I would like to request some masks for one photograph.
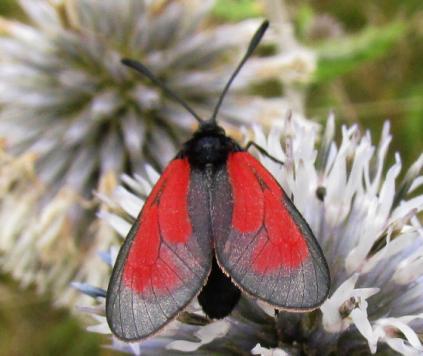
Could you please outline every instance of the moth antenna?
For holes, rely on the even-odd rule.
[[[247,50],[245,54],[235,70],[229,79],[222,92],[217,103],[213,112],[212,116],[209,121],[216,124],[216,118],[224,98],[230,86],[237,75],[245,63],[252,54],[260,42],[269,25],[269,21],[265,20],[260,26],[255,33],[251,40]]]
[[[152,81],[156,85],[168,96],[181,105],[200,123],[204,122],[187,103],[168,87],[151,72],[146,66],[139,62],[131,59],[121,59],[121,63],[135,70],[143,75]]]

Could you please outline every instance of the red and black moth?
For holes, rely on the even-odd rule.
[[[106,300],[106,317],[113,334],[125,341],[141,340],[156,332],[173,319],[197,296],[204,311],[210,318],[222,318],[229,315],[239,300],[241,291],[280,309],[297,312],[310,311],[320,306],[327,297],[330,286],[329,270],[323,254],[309,226],[279,184],[260,162],[228,136],[216,122],[217,114],[226,93],[236,75],[257,46],[269,25],[265,20],[253,37],[246,53],[226,85],[210,120],[203,120],[181,99],[161,82],[141,63],[130,60],[122,60],[125,64],[146,76],[187,109],[199,122],[199,128],[166,168],[150,194],[129,233],[118,255],[108,288]]]

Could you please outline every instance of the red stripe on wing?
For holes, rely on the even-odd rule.
[[[263,223],[264,205],[262,190],[258,181],[252,170],[245,169],[245,166],[248,162],[245,156],[241,152],[230,154],[228,158],[227,167],[231,181],[233,199],[234,203],[232,217],[232,225],[240,232],[253,232],[258,230]]]
[[[190,172],[189,161],[180,159],[171,162],[154,188],[146,203],[146,207],[141,216],[141,220],[125,264],[123,279],[125,285],[140,293],[144,291],[147,286],[151,286],[159,292],[166,292],[170,288],[175,288],[183,281],[179,279],[171,256],[166,256],[160,253],[161,243],[161,237],[171,243],[185,243],[192,234],[192,230],[188,212],[188,195]]]
[[[308,248],[305,240],[300,230],[284,205],[285,194],[270,173],[252,156],[245,152],[237,152],[230,155],[228,159],[228,171],[233,193],[233,216],[232,225],[240,232],[253,232],[262,229],[258,234],[256,244],[254,245],[251,262],[256,271],[262,273],[271,273],[282,267],[289,268],[297,268],[308,256]]]
[[[174,161],[175,166],[173,168],[174,174],[167,179],[166,186],[160,198],[159,217],[161,232],[164,238],[168,241],[174,243],[185,243],[192,234],[192,228],[188,212],[188,196],[190,173],[190,168],[187,160]]]

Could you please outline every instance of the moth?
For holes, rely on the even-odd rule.
[[[197,296],[204,311],[210,318],[222,318],[230,314],[240,298],[241,292],[268,303],[278,309],[299,312],[310,311],[320,306],[327,297],[330,286],[329,270],[324,256],[309,226],[277,181],[257,159],[226,134],[217,123],[217,115],[223,99],[235,77],[260,42],[269,24],[265,20],[253,37],[245,54],[224,88],[210,119],[204,121],[181,99],[139,62],[127,59],[123,63],[139,72],[161,87],[167,94],[186,108],[199,122],[198,129],[169,164],[152,190],[119,252],[108,287],[106,299],[106,317],[113,334],[125,341],[141,340],[155,333],[172,320]]]

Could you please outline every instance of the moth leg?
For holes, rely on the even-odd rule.
[[[284,162],[281,161],[271,155],[262,147],[255,142],[253,141],[249,141],[245,147],[245,150],[248,151],[248,149],[252,146],[254,146],[258,151],[266,156],[275,162],[279,164],[284,165]]]

